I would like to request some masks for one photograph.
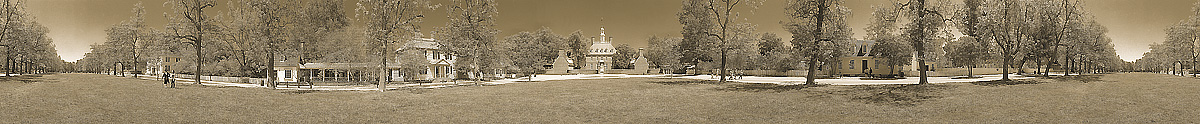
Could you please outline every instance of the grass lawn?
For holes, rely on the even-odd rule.
[[[477,86],[436,89],[409,89],[384,92],[370,91],[302,91],[247,88],[206,87],[185,84],[178,88],[163,88],[161,82],[94,74],[50,74],[0,78],[0,123],[291,123],[479,123],[496,122],[519,123],[824,123],[1151,123],[1200,123],[1200,79],[1145,73],[1124,73],[1049,79],[1039,79],[1023,83],[953,83],[926,85],[817,86],[813,87],[734,83],[720,84],[710,81],[646,78],[577,80],[520,83],[491,86]]]

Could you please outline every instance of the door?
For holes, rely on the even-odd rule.
[[[868,60],[861,60],[861,66],[860,66],[862,70],[861,72],[864,74],[868,74],[872,73],[869,71],[871,71],[869,66],[868,65]]]

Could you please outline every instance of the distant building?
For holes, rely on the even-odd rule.
[[[146,64],[145,73],[147,74],[160,75],[160,74],[172,72],[174,64],[179,62],[180,61],[180,57],[172,56],[165,56],[157,58],[155,61],[148,61]],[[177,69],[179,68],[174,68]]]
[[[276,62],[274,69],[277,74],[277,81],[282,82],[365,82],[377,80],[368,75],[372,68],[378,68],[378,63],[297,63],[292,59],[284,58],[284,60]],[[439,80],[450,80],[456,78],[456,71],[454,70],[455,56],[444,50],[440,49],[439,44],[433,39],[425,38],[421,38],[406,43],[403,47],[396,50],[397,53],[403,50],[419,50],[424,56],[428,64],[426,69],[417,75],[410,75],[416,78],[405,78],[406,75],[401,75],[400,70],[401,66],[398,62],[400,58],[394,58],[392,62],[387,63],[387,69],[391,71],[390,79],[394,81],[399,80],[408,79],[438,81]]]
[[[420,50],[425,57],[429,64],[426,71],[417,76],[421,79],[430,80],[448,80],[456,78],[457,73],[454,68],[455,68],[456,56],[445,50],[440,49],[438,42],[430,38],[422,38],[405,45],[409,50]],[[396,72],[392,74],[399,74]]]
[[[850,51],[853,55],[839,58],[837,73],[841,75],[875,75],[898,74],[903,74],[905,66],[895,66],[895,68],[888,68],[888,66],[885,59],[880,58],[876,58],[871,54],[871,50],[877,42],[870,40],[852,40]],[[891,73],[888,71],[894,71]]]
[[[592,44],[593,43],[589,49],[589,53],[585,57],[585,63],[583,67],[583,71],[594,71],[597,73],[605,73],[606,70],[611,70],[613,61],[612,60],[613,56],[617,51],[611,42],[612,37],[606,37],[605,31],[603,27],[600,28],[600,38],[597,42],[593,36]]]

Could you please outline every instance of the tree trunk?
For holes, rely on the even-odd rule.
[[[976,77],[973,75],[973,71],[974,65],[969,65],[967,66],[968,68],[968,77]]]
[[[202,61],[203,60],[202,51],[201,41],[199,37],[196,38],[199,40],[194,41],[195,43],[195,52],[196,57],[195,61],[196,66],[194,68],[193,76],[193,80],[197,85],[202,86],[203,86],[203,84],[201,80],[201,75],[202,75],[201,71]]]
[[[914,45],[916,48],[917,56],[916,56],[919,66],[919,80],[918,84],[928,84],[928,76],[926,71],[928,70],[926,65],[924,59],[921,58],[925,56],[925,50],[924,43],[925,35],[924,31],[926,27],[925,25],[917,24],[918,28],[915,30],[923,30],[917,33],[917,39],[913,39],[917,43]],[[915,7],[922,10],[918,10],[918,16],[920,17],[916,20],[923,21],[926,13],[924,6],[925,2],[924,0],[916,0],[919,2]],[[919,21],[915,23],[920,23]]]
[[[386,64],[388,56],[387,57],[388,50],[389,52],[388,45],[389,43],[385,40],[382,44],[383,48],[381,52],[380,72],[379,75],[378,84],[377,84],[379,92],[383,92],[386,90],[387,80],[388,76],[390,76],[390,71],[388,71]]]
[[[1191,73],[1193,77],[1197,77],[1197,73],[1196,75],[1197,69],[1197,58],[1198,58],[1196,50],[1196,44],[1194,40],[1193,43],[1189,45],[1192,46],[1192,62],[1190,62],[1192,69],[1191,67],[1191,72],[1188,73]]]
[[[1009,68],[1010,64],[1009,64],[1011,60],[1008,58],[1012,58],[1011,57],[1010,55],[1003,55],[1004,57],[1002,64],[1002,81],[1006,81],[1010,80],[1009,77]]]
[[[274,53],[273,49],[269,48],[266,50],[266,54],[267,58],[266,65],[269,68],[266,72],[266,78],[267,78],[266,82],[264,82],[269,88],[273,89],[277,89],[277,80],[276,76],[275,64],[276,60],[274,60]],[[270,42],[268,46],[269,47],[271,47]]]
[[[816,19],[816,27],[814,37],[815,38],[812,45],[810,45],[809,53],[808,70],[806,77],[805,85],[816,85],[815,78],[817,67],[817,58],[819,54],[817,54],[818,50],[818,46],[822,40],[821,37],[825,15],[827,8],[827,0],[818,0],[818,11]]]
[[[1028,57],[1024,57],[1017,63],[1015,63],[1015,65],[1014,69],[1017,69],[1018,74],[1022,75],[1026,73],[1028,73],[1023,69],[1025,64],[1028,62],[1030,57],[1026,56]]]
[[[1064,62],[1063,67],[1064,75],[1062,76],[1068,76],[1070,74],[1072,66],[1073,63],[1070,55],[1068,55],[1064,57]]]
[[[1055,57],[1051,56],[1052,57],[1047,58],[1045,66],[1045,71],[1042,72],[1044,77],[1050,77],[1049,72],[1051,71],[1052,67],[1053,61]],[[1054,48],[1057,49],[1057,47]],[[1057,51],[1056,49],[1055,51]]]
[[[727,66],[726,63],[727,59],[726,55],[727,51],[722,48],[721,55],[721,63],[720,67],[719,76],[720,76],[719,83],[725,83],[726,79],[727,70]]]

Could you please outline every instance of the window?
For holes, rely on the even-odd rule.
[[[849,63],[849,67],[848,65],[849,69],[854,69],[854,65],[853,67],[854,63],[854,60],[850,60]]]
[[[290,70],[286,70],[282,71],[284,72],[284,78],[287,79],[291,79],[292,77],[292,71]]]
[[[877,59],[873,61],[875,62],[874,63],[873,66],[878,69],[880,67],[880,63],[878,59]]]

